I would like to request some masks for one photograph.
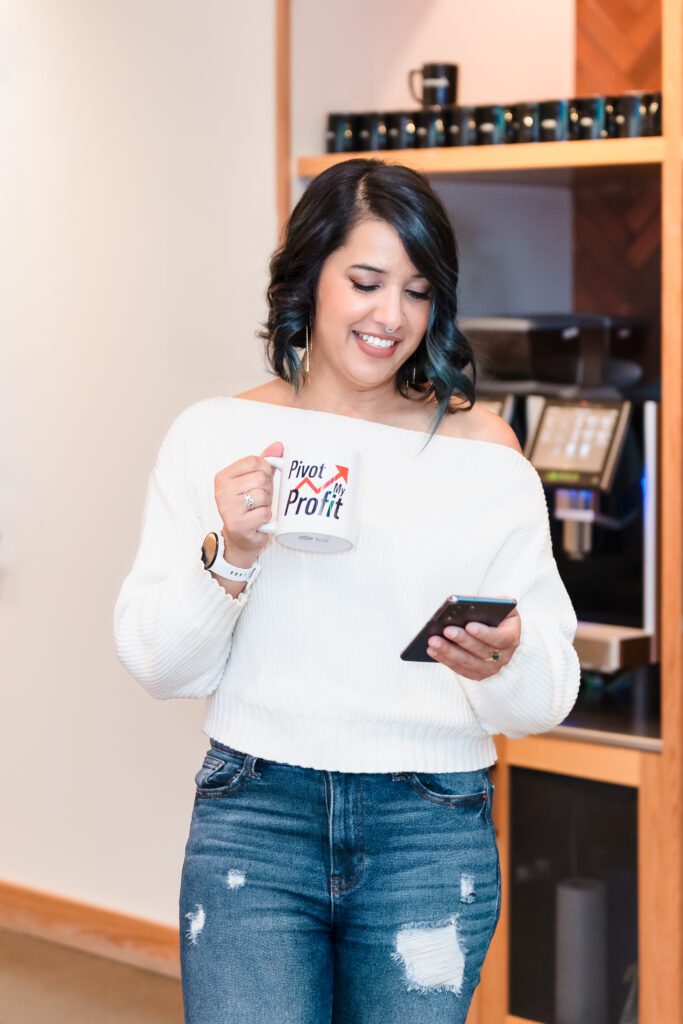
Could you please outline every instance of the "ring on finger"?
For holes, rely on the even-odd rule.
[[[501,659],[502,653],[499,649],[494,649],[487,660],[497,662]]]
[[[247,510],[248,511],[252,510],[255,506],[255,500],[250,492],[244,492],[243,497]]]

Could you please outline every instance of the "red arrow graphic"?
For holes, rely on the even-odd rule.
[[[327,481],[326,483],[318,487],[311,481],[309,477],[306,477],[296,485],[295,490],[299,490],[303,485],[307,483],[315,493],[319,493],[341,477],[348,485],[348,467],[337,465],[338,473]]]

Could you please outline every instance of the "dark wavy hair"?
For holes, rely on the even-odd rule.
[[[305,324],[315,321],[317,284],[324,260],[343,244],[351,230],[363,219],[379,218],[394,226],[413,265],[428,280],[432,291],[428,327],[415,353],[399,367],[395,377],[397,391],[407,398],[414,371],[415,385],[425,402],[433,394],[439,402],[429,438],[436,432],[445,414],[454,412],[449,403],[453,394],[466,398],[471,409],[475,400],[476,369],[470,344],[456,325],[459,266],[456,238],[444,207],[425,176],[405,166],[376,159],[355,158],[335,164],[314,178],[292,211],[285,226],[283,243],[274,251],[269,263],[270,281],[267,291],[269,314],[257,336],[265,341],[266,357],[273,372],[299,390],[304,376],[299,350],[305,347]],[[471,379],[464,371],[470,366]]]

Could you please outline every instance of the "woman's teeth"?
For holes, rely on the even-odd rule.
[[[354,332],[366,343],[374,347],[381,348],[390,348],[396,345],[397,341],[391,341],[380,339],[374,336],[365,334],[358,332]]]

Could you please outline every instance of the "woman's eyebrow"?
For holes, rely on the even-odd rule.
[[[371,265],[360,263],[362,264],[355,264],[351,265],[348,269],[354,269],[354,268],[366,270],[382,274],[386,273],[385,269],[378,268]],[[427,280],[423,275],[417,273],[411,276],[420,279]]]

